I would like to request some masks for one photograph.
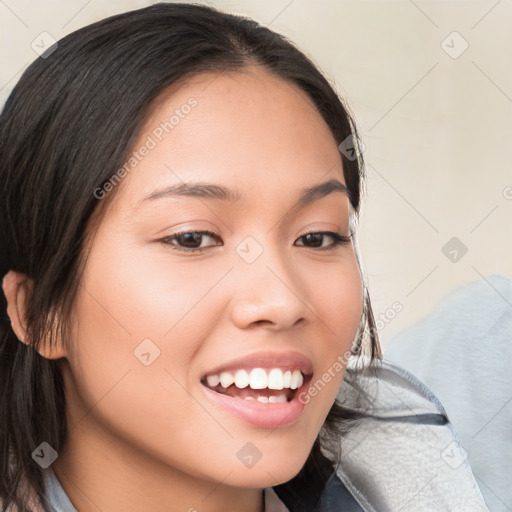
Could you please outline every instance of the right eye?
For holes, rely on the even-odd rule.
[[[170,246],[171,246],[171,249],[186,252],[201,252],[209,247],[213,247],[215,245],[203,245],[202,242],[205,237],[219,240],[219,236],[209,230],[197,231],[192,231],[188,230],[175,233],[158,241]]]

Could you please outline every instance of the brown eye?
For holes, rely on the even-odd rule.
[[[170,245],[172,249],[187,252],[201,251],[213,246],[211,245],[202,245],[202,242],[207,238],[215,239],[219,240],[219,237],[213,232],[205,230],[206,231],[185,231],[174,234],[159,241],[165,244]],[[221,244],[213,244],[217,246]]]
[[[349,244],[351,240],[350,236],[346,236],[333,232],[312,232],[302,236],[297,240],[303,240],[306,242],[298,245],[304,245],[308,247],[313,248],[329,249],[334,248],[340,245],[344,245]],[[334,241],[329,245],[323,245],[322,243],[325,237],[329,237]]]

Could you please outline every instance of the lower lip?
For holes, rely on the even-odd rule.
[[[300,393],[307,389],[307,383],[305,382],[298,390],[293,400],[288,402],[263,403],[256,401],[241,399],[218,393],[201,384],[205,394],[219,406],[245,421],[257,427],[269,429],[273,429],[290,425],[296,421],[304,409],[305,405],[299,401]]]

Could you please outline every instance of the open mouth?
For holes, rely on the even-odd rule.
[[[263,403],[278,403],[291,402],[296,396],[300,387],[311,379],[310,375],[306,376],[298,369],[293,370],[278,368],[265,369],[261,368],[241,369],[232,372],[225,371],[218,374],[204,375],[200,382],[210,389],[218,393],[245,400],[257,401]]]

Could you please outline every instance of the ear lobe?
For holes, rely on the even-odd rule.
[[[33,289],[33,280],[24,274],[11,270],[3,277],[2,284],[2,288],[7,301],[7,314],[10,319],[12,328],[18,339],[23,343],[28,344],[28,336],[26,319],[28,303],[30,299]],[[49,344],[44,339],[38,348],[39,354],[48,359],[57,359],[64,356],[55,346],[50,348]]]

